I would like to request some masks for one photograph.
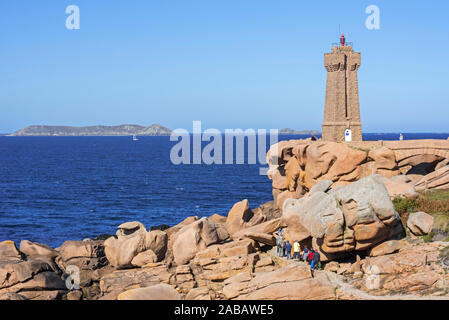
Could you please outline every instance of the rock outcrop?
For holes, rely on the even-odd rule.
[[[36,256],[28,258],[28,260],[24,260],[25,255],[19,252],[13,241],[5,241],[0,243],[0,299],[5,300],[22,300],[26,299],[35,300],[33,299],[46,300],[60,299],[67,293],[67,287],[61,276],[62,274],[58,267],[50,258],[43,256],[42,257]]]
[[[39,246],[33,251],[34,244],[25,242],[23,247],[31,253],[25,254],[17,249],[12,241],[0,243],[0,300],[57,299],[77,300],[81,299],[122,300],[173,299],[201,300],[220,299],[242,300],[289,299],[414,299],[424,297],[448,298],[449,242],[439,242],[425,243],[418,239],[390,240],[381,241],[368,249],[363,257],[351,255],[348,259],[332,261],[324,264],[324,270],[311,270],[307,263],[280,258],[261,241],[252,239],[246,235],[250,229],[262,231],[272,235],[282,219],[274,219],[243,230],[240,237],[221,239],[218,243],[213,239],[219,239],[216,223],[204,218],[182,222],[176,233],[168,232],[169,243],[175,236],[174,243],[186,230],[194,230],[203,243],[210,241],[209,245],[199,246],[198,250],[186,264],[174,265],[167,255],[161,262],[149,262],[145,260],[147,253],[152,261],[158,258],[152,249],[146,249],[132,259],[143,259],[146,263],[135,264],[131,267],[119,269],[110,265],[100,266],[97,261],[102,255],[102,241],[68,241],[56,250],[56,258],[51,248]],[[119,229],[119,237],[132,235],[135,231],[142,230],[140,223],[130,223]],[[345,199],[346,187],[324,193],[323,188],[315,190],[311,196],[326,194]],[[79,267],[79,283],[81,288],[68,289],[73,283],[68,276],[74,276],[73,281],[78,279],[70,271],[73,266]],[[351,190],[354,199],[364,206],[364,215],[353,213],[360,220],[371,217],[360,197]],[[321,222],[314,221],[310,225],[313,235],[322,232]],[[370,205],[386,214],[388,208],[372,201]],[[365,188],[370,185],[374,195],[377,188],[370,183],[376,183],[377,177],[372,177],[374,181],[366,182]],[[331,219],[324,229],[325,234],[335,221]],[[34,254],[43,247],[42,255]],[[152,236],[153,244],[157,236]],[[90,283],[85,280],[90,275]],[[301,201],[307,201],[308,195]],[[88,269],[94,266],[98,269]]]
[[[403,229],[399,215],[395,210],[387,191],[379,176],[369,176],[344,187],[326,193],[319,190],[298,200],[290,199],[285,202],[283,210],[283,222],[286,226],[285,234],[288,239],[302,241],[312,237],[313,246],[322,253],[322,261],[333,260],[336,254],[342,254],[353,251],[361,251],[369,249],[378,243],[401,233]]]
[[[289,141],[282,141],[271,147],[267,154],[267,163],[270,165],[269,176],[273,181],[273,188],[283,190],[296,191],[300,186],[300,189],[310,190],[317,182],[327,179],[332,181],[338,185],[344,185],[357,180],[363,176],[363,171],[361,166],[367,159],[368,155],[366,152],[351,148],[341,143],[300,140],[291,140]],[[286,180],[284,184],[277,182],[283,179]]]
[[[400,197],[411,198],[417,198],[418,194],[413,184],[414,183],[410,183],[411,179],[409,182],[401,181],[398,179],[389,178],[382,176],[381,178],[389,194],[391,199]],[[407,177],[405,176],[397,176],[393,178],[403,177]]]
[[[438,189],[449,189],[449,165],[447,165],[442,167],[437,170],[426,175],[419,180],[415,183],[415,187],[417,190]]]
[[[335,299],[335,291],[336,287],[329,282],[325,277],[313,277],[309,267],[306,263],[298,262],[293,262],[285,267],[271,272],[251,273],[247,272],[238,274],[226,280],[223,290],[223,294],[226,299],[247,300],[285,300],[292,299],[296,300],[321,299]]]
[[[59,255],[57,251],[50,247],[44,244],[36,243],[26,240],[22,240],[20,244],[20,252],[24,253],[27,257],[46,257],[52,259],[56,258]]]
[[[267,153],[267,161],[269,165],[268,176],[272,181],[274,203],[282,209],[284,201],[288,198],[299,198],[311,190],[314,185],[323,180],[332,180],[332,188],[346,185],[373,174],[378,174],[385,177],[385,184],[391,197],[401,196],[406,197],[416,197],[416,191],[428,189],[449,189],[449,168],[445,162],[449,156],[449,145],[444,141],[437,140],[419,141],[366,141],[341,143],[326,141],[306,139],[284,141],[274,144]],[[406,174],[411,177],[408,182],[390,179],[397,176]],[[420,170],[421,166],[426,170]]]
[[[255,225],[263,222],[267,219],[264,215],[260,214],[256,214],[250,209],[248,200],[245,199],[235,204],[228,213],[225,226],[226,226],[227,231],[231,236],[235,233],[241,230]]]
[[[158,264],[148,265],[140,268],[117,270],[107,274],[102,277],[99,284],[100,286],[99,298],[103,300],[116,300],[119,294],[128,290],[143,287],[147,287],[163,283],[168,284],[172,276],[172,274],[168,271],[168,267],[163,263],[156,263]]]
[[[81,269],[88,270],[92,270],[100,268],[106,265],[108,262],[105,255],[103,241],[96,241],[91,240],[87,241],[68,241],[64,242],[58,250],[62,262],[58,264],[64,269],[70,265],[74,265]]]
[[[161,261],[164,257],[167,249],[168,239],[166,232],[158,230],[147,232],[144,226],[139,222],[135,221],[125,223],[118,226],[118,230],[115,237],[110,237],[104,242],[105,252],[107,258],[111,265],[119,269],[127,268],[145,263]],[[144,254],[145,251],[152,251],[146,253]],[[135,258],[140,254],[140,255],[136,260]]]
[[[439,262],[440,251],[442,247],[441,243],[432,244],[410,245],[404,246],[398,253],[374,257],[366,258],[362,263],[363,277],[359,280],[355,281],[353,285],[371,293],[377,295],[389,294],[391,292],[403,294],[417,293],[426,295],[438,293],[443,294],[447,287],[448,276]]]
[[[0,263],[3,262],[17,262],[22,260],[22,256],[20,252],[17,248],[14,242],[9,240],[4,241],[0,242]]]
[[[424,212],[413,212],[415,213],[410,213],[407,220],[407,227],[413,234],[417,236],[421,236],[429,234],[432,230],[434,223],[434,217]]]
[[[160,284],[152,286],[143,288],[132,289],[122,293],[118,296],[118,300],[180,300],[181,298],[180,294],[171,286],[166,284]]]
[[[381,256],[393,253],[398,251],[407,245],[405,243],[403,240],[390,240],[381,243],[371,248],[369,255],[372,257]]]
[[[210,221],[206,218],[201,219],[181,228],[173,237],[175,238],[173,245],[173,251],[174,261],[179,265],[186,264],[194,257],[196,253],[207,248],[210,245],[222,242],[229,238],[228,232],[222,225]]]

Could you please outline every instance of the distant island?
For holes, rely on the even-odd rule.
[[[128,136],[132,135],[149,136],[169,136],[172,131],[164,126],[157,124],[153,124],[146,127],[144,126],[123,124],[125,125],[111,126],[105,126],[101,125],[93,126],[76,127],[72,126],[60,126],[38,125],[32,125],[12,133],[11,136]]]
[[[320,135],[321,133],[320,131],[314,130],[307,130],[297,131],[293,129],[289,128],[279,129],[279,134],[286,135]]]
[[[145,136],[170,136],[173,131],[159,124],[152,124],[148,126],[144,126],[132,124],[122,124],[124,125],[110,126],[101,125],[89,126],[63,126],[41,125],[32,125],[19,130],[11,134],[0,134],[0,135],[17,136],[130,136],[134,135]],[[279,135],[320,135],[321,132],[314,130],[305,130],[299,131],[289,128],[279,129]]]

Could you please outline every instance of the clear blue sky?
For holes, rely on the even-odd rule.
[[[270,128],[321,129],[326,75],[323,65],[323,54],[329,51],[332,42],[338,42],[338,24],[356,50],[362,52],[362,65],[359,71],[359,84],[362,121],[364,132],[449,132],[449,106],[448,98],[449,50],[449,1],[371,1],[227,0],[174,0],[170,1],[136,0],[0,1],[0,132],[11,132],[31,124],[80,125],[135,123],[145,125],[158,122],[171,128],[185,128],[191,130],[192,120],[203,120],[203,128]],[[67,30],[65,7],[71,4],[79,5],[81,13],[81,30]],[[372,3],[380,7],[380,30],[367,30],[365,8]]]

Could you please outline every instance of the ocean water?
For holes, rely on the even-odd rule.
[[[44,243],[54,247],[61,245],[66,240],[79,240],[103,234],[113,234],[119,224],[137,219],[147,227],[163,224],[174,225],[191,215],[209,216],[215,213],[226,215],[235,202],[248,198],[252,209],[272,199],[270,179],[258,173],[262,165],[256,164],[209,165],[204,164],[174,165],[170,160],[170,150],[176,144],[167,137],[139,137],[139,141],[132,141],[132,137],[14,137],[0,136],[0,240],[14,240],[17,244],[24,239]],[[404,139],[447,139],[449,134],[421,134],[404,133]],[[396,140],[399,134],[364,134],[364,140]],[[296,139],[306,136],[279,136],[280,140]]]

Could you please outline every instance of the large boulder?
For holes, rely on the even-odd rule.
[[[373,172],[377,174],[381,174],[387,177],[391,177],[397,174],[398,170],[395,156],[394,151],[386,147],[382,147],[372,150],[368,154],[368,158],[374,161],[373,167],[374,165]]]
[[[435,170],[439,170],[439,169],[449,165],[449,159],[445,159],[441,160],[435,167]]]
[[[275,219],[280,218],[281,215],[278,206],[276,206],[275,201],[269,201],[267,202],[262,204],[258,207],[252,210],[255,216],[260,215],[266,217],[266,220],[271,220]],[[225,220],[224,224],[227,221]],[[277,189],[272,189],[275,190]]]
[[[228,232],[231,236],[238,231],[252,226],[265,221],[265,216],[259,214],[255,215],[251,209],[250,210],[248,199],[241,200],[243,201],[235,203],[229,212],[227,217],[225,226]]]
[[[168,238],[166,232],[158,230],[154,230],[156,231],[151,231],[146,234],[146,248],[147,250],[151,250],[155,253],[157,257],[157,261],[161,261],[165,256],[167,250]]]
[[[415,187],[418,191],[430,189],[449,189],[449,165],[441,167],[437,170],[426,175],[419,180],[415,183]]]
[[[144,263],[150,263],[154,258],[153,254],[156,256],[156,261],[161,261],[165,256],[167,249],[168,241],[168,237],[166,232],[158,230],[147,232],[143,224],[136,221],[121,224],[119,227],[115,237],[108,238],[104,243],[106,256],[111,265],[119,269],[129,268]],[[133,263],[133,259],[138,255],[149,250],[153,253],[148,252],[147,251],[146,255],[142,255],[137,259]]]
[[[162,263],[157,263],[152,266],[146,266],[143,268],[138,268],[122,270],[118,270],[103,276],[100,281],[100,300],[115,300],[118,296],[122,292],[140,287],[147,287],[163,283],[168,284],[173,275],[167,271],[167,266]]]
[[[172,236],[176,234],[180,229],[198,220],[198,216],[192,216],[185,218],[183,221],[172,227],[164,231],[167,233],[169,240],[169,248],[171,248],[170,243],[173,239],[173,237]]]
[[[447,292],[447,276],[444,271],[444,268],[440,265],[439,258],[441,251],[445,246],[445,243],[423,243],[416,245],[407,245],[401,249],[396,253],[367,258],[362,261],[362,265],[363,277],[353,282],[353,284],[365,291],[373,292],[377,295],[391,295],[393,292],[398,293],[408,293],[417,296],[424,294],[434,296],[437,291]]]
[[[3,300],[7,300],[11,301],[15,300],[16,301],[20,301],[27,300],[26,297],[17,293],[12,293],[8,292],[0,295],[0,301]]]
[[[118,227],[117,236],[108,238],[104,243],[106,256],[110,264],[118,269],[122,269],[132,267],[132,259],[138,254],[146,250],[146,229],[141,223],[131,222],[133,223],[123,224]]]
[[[414,198],[418,197],[418,193],[416,191],[412,183],[406,183],[399,180],[398,176],[394,177],[397,179],[390,178],[392,179],[386,178],[388,177],[381,176],[382,181],[384,184],[392,200],[393,199],[397,197]]]
[[[102,267],[107,264],[107,260],[105,254],[105,249],[103,241],[99,240],[77,241],[69,241],[64,242],[58,249],[61,260],[61,264],[64,269],[71,265],[75,265],[81,269],[88,270],[94,270]]]
[[[291,191],[295,191],[297,187],[298,179],[300,177],[302,170],[299,163],[298,159],[294,157],[291,157],[285,166],[285,170],[287,185],[288,190]]]
[[[188,263],[195,255],[198,252],[213,244],[222,242],[230,237],[225,229],[219,224],[214,223],[205,218],[203,218],[182,228],[175,235],[175,240],[173,244],[173,254],[175,263],[179,265]]]
[[[434,223],[434,217],[424,212],[413,212],[415,213],[410,213],[407,220],[407,227],[413,234],[417,236],[421,236],[429,234],[432,230]]]
[[[105,255],[105,250],[103,240],[86,240],[84,241],[66,241],[58,249],[59,255],[54,259],[62,271],[64,271],[65,276],[73,275],[75,272],[79,278],[79,287],[90,287],[94,281],[98,281],[101,273],[108,267],[108,261]],[[91,296],[88,293],[87,296]]]
[[[367,141],[347,143],[307,139],[299,140],[281,141],[271,146],[266,157],[269,168],[267,175],[272,181],[274,205],[281,207],[287,198],[297,198],[313,188],[318,183],[324,180],[332,180],[332,187],[344,186],[373,174],[379,174],[387,178],[391,178],[401,174],[406,174],[413,180],[409,185],[399,184],[389,181],[385,183],[391,197],[399,196],[416,197],[416,191],[431,189],[449,189],[449,169],[448,162],[443,153],[436,155],[426,149],[439,149],[447,147],[443,141],[435,140],[422,142],[416,141]],[[421,149],[417,155],[414,149]]]
[[[199,287],[206,285],[210,281],[218,283],[239,273],[249,271],[247,272],[252,272],[260,258],[259,253],[256,253],[256,241],[247,239],[240,241],[233,241],[218,245],[213,245],[197,253],[195,257],[191,262],[192,270],[195,275],[195,279]]]
[[[62,279],[60,275],[60,271],[54,262],[47,258],[37,258],[24,261],[0,264],[0,296],[5,296],[6,299],[18,299],[22,297],[29,299],[49,300],[61,299],[64,294],[67,290],[66,284]]]
[[[333,142],[325,142],[317,141],[304,146],[300,146],[293,149],[293,152],[298,160],[300,165],[304,163],[304,175],[300,179],[302,184],[309,189],[318,182],[322,180],[327,179],[334,181],[338,184],[344,185],[357,180],[361,178],[361,172],[360,165],[367,160],[367,152],[351,148],[344,144]]]
[[[22,240],[20,244],[20,251],[26,255],[28,257],[37,257],[41,256],[46,257],[53,259],[57,257],[59,253],[57,251],[50,247],[44,244],[37,243],[26,240]]]
[[[281,225],[287,226],[284,232],[285,239],[292,241],[301,241],[306,239],[311,236],[309,229],[302,223],[301,205],[303,201],[302,199],[297,200],[295,199],[288,199],[284,202],[283,209],[283,214],[281,220]]]
[[[249,273],[240,273],[226,280],[223,290],[223,294],[227,299],[246,300],[280,300],[293,299],[297,300],[320,299],[335,299],[335,287],[326,277],[318,274],[313,278],[311,273],[310,268],[307,264],[303,263],[294,262],[281,269],[269,272],[262,272],[253,274]]]
[[[364,250],[382,241],[398,234],[402,232],[402,226],[399,215],[396,211],[387,191],[379,176],[369,176],[336,191],[335,196],[342,210],[345,223],[345,229],[352,229],[355,243],[354,250]]]
[[[309,237],[314,238],[319,251],[325,253],[322,257],[324,261],[327,254],[335,254],[344,253],[355,250],[366,250],[380,242],[399,234],[402,230],[399,215],[395,210],[387,191],[379,176],[375,175],[360,180],[351,184],[326,193],[321,191],[317,191],[299,200],[290,199],[284,204],[283,223],[287,226],[286,233],[290,239],[300,241]]]
[[[284,190],[288,188],[288,181],[286,176],[282,174],[279,170],[273,170],[268,172],[269,175],[272,180],[272,187],[276,189]]]
[[[281,192],[277,195],[276,200],[276,206],[282,210],[285,200],[292,198],[294,199],[298,199],[302,197],[302,193],[301,193],[298,188],[298,191],[294,191],[294,192],[287,190]]]
[[[198,216],[191,216],[186,218],[182,221],[176,225],[166,230],[165,231],[168,237],[167,248],[165,259],[166,263],[170,263],[174,261],[173,252],[173,245],[175,242],[179,231],[184,227],[195,222],[196,221],[198,221]]]
[[[244,238],[245,234],[252,233],[259,233],[272,234],[279,230],[282,224],[281,225],[281,220],[282,219],[278,218],[276,219],[270,220],[256,225],[248,228],[243,229],[235,233],[234,232],[233,238],[236,239]]]
[[[275,237],[271,234],[264,233],[260,232],[248,232],[243,235],[248,238],[257,241],[257,242],[271,246],[275,246],[276,245],[276,241]]]
[[[402,240],[389,240],[375,246],[371,248],[369,256],[373,257],[390,254],[398,251],[406,246],[406,243]]]
[[[130,221],[132,222],[127,222],[123,223],[117,227],[116,235],[118,236],[135,235],[139,233],[146,233],[146,229],[144,225],[141,223],[137,221]]]
[[[147,250],[137,254],[131,261],[132,266],[140,267],[145,266],[145,265],[157,262],[158,258],[156,254],[151,250]]]
[[[226,223],[226,219],[228,219],[226,217],[218,214],[214,214],[208,218],[211,221],[215,223],[219,223],[224,224]]]
[[[309,194],[310,195],[311,195],[317,192],[325,192],[329,191],[333,183],[333,181],[328,179],[324,179],[317,183],[310,189]]]
[[[118,295],[118,300],[180,300],[181,298],[180,294],[171,286],[167,284],[159,284],[153,286],[128,290]]]
[[[21,254],[17,248],[14,241],[9,240],[5,240],[7,241],[0,242],[0,262],[3,261],[20,261],[22,258]]]

